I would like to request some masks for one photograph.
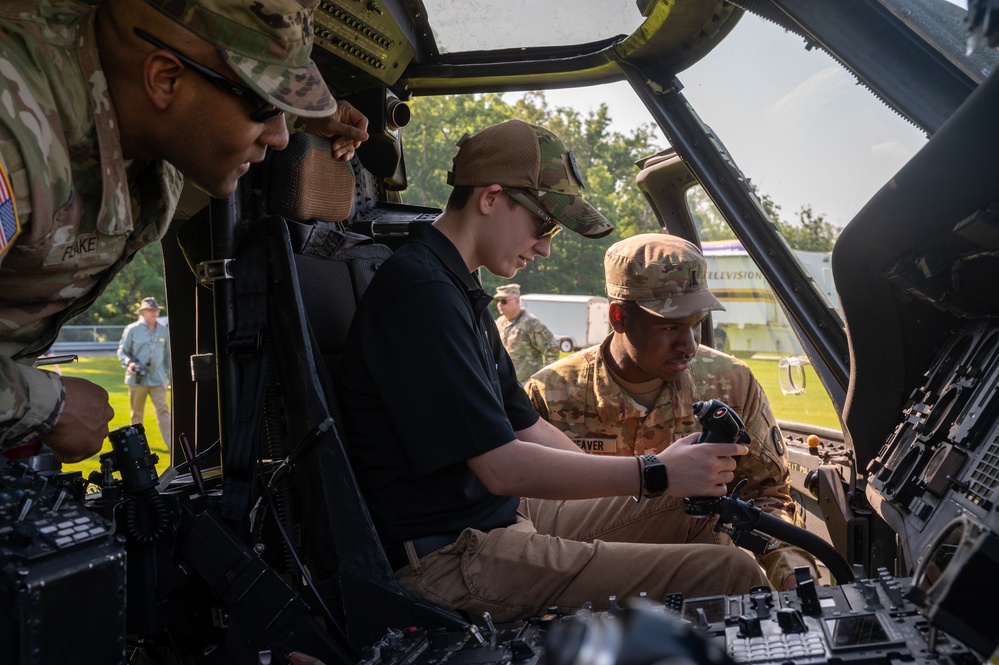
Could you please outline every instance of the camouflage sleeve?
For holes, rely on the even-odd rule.
[[[13,201],[16,208],[18,229],[13,239],[8,236],[6,244],[0,244],[0,265],[8,250],[17,244],[17,239],[24,231],[30,222],[31,216],[31,199],[27,173],[18,142],[12,138],[0,118],[0,178],[5,176],[10,184]]]
[[[7,356],[0,356],[0,451],[34,441],[52,429],[63,409],[64,392],[61,380],[55,373],[20,364]],[[17,207],[17,215],[22,230],[30,223],[32,210],[27,174],[18,143],[12,137],[4,125],[0,122],[0,169],[6,173]],[[6,251],[17,243],[15,239],[0,252],[1,265]]]
[[[64,404],[64,392],[61,379],[55,373],[18,364],[8,357],[0,357],[0,451],[37,440],[52,429],[62,412]]]
[[[753,499],[756,505],[765,511],[779,518],[792,523],[796,521],[796,507],[790,496],[790,475],[785,451],[779,450],[775,437],[781,434],[764,392],[757,381],[753,378],[744,404],[743,417],[750,440],[750,453],[738,459],[737,478],[745,478],[748,482],[740,495],[745,499]]]
[[[539,379],[532,377],[524,384],[524,388],[528,395],[530,401],[542,419],[551,422],[550,415],[547,404],[544,398],[543,385]]]
[[[544,324],[539,322],[538,330],[536,331],[535,340],[536,347],[540,350],[543,357],[543,361],[542,366],[547,365],[559,359],[560,353],[559,344],[550,330]]]
[[[786,449],[775,418],[763,389],[755,379],[751,380],[743,415],[751,441],[749,454],[740,458],[736,475],[749,481],[739,496],[746,501],[752,499],[755,505],[768,514],[798,526],[804,525],[790,494],[790,477]],[[818,580],[818,574],[813,557],[803,550],[786,543],[774,541],[769,549],[757,557],[772,585],[780,589],[784,579],[793,573],[794,567],[806,565],[810,567],[814,579]]]

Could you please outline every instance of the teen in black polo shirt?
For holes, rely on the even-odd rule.
[[[474,274],[480,268],[509,279],[529,261],[549,255],[553,236],[564,226],[588,237],[603,237],[613,229],[606,219],[581,198],[583,184],[572,155],[552,132],[513,119],[461,140],[449,180],[455,187],[444,212],[433,224],[417,225],[410,238],[379,270],[360,304],[347,340],[341,378],[348,453],[378,530],[402,586],[449,608],[489,614],[502,621],[528,616],[553,605],[571,611],[590,601],[594,609],[607,609],[610,594],[623,598],[645,591],[653,600],[675,591],[691,597],[744,591],[767,582],[753,558],[735,547],[715,545],[710,520],[689,521],[679,534],[660,515],[682,510],[680,496],[721,496],[735,466],[734,456],[748,451],[742,444],[692,444],[697,434],[678,440],[657,457],[602,457],[583,454],[564,434],[538,417],[523,391],[486,306],[490,300]],[[559,503],[545,499],[587,499],[593,509],[584,523],[561,523],[553,512]],[[696,455],[710,460],[700,473],[670,479],[668,469],[673,455]]]

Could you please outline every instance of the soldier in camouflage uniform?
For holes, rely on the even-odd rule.
[[[602,237],[612,226],[582,198],[583,183],[571,153],[550,131],[513,119],[462,139],[450,176],[454,189],[443,214],[432,224],[413,225],[408,242],[382,264],[357,308],[345,346],[340,378],[347,452],[391,565],[402,587],[445,606],[506,621],[535,614],[548,607],[608,609],[611,594],[623,598],[644,592],[659,600],[672,590],[688,595],[743,593],[767,580],[753,558],[737,548],[717,545],[709,526],[674,532],[653,497],[662,490],[653,471],[663,465],[654,454],[644,459],[585,455],[559,429],[539,418],[519,382],[487,307],[490,300],[476,277],[480,268],[510,279],[532,259],[549,255],[553,235],[562,224],[587,237]],[[712,459],[702,473],[677,479],[673,492],[718,496],[736,467],[733,455],[746,454],[746,446],[732,443],[692,445],[696,433],[678,447]],[[539,504],[559,506],[565,498],[590,513],[577,519],[533,522],[530,512]],[[405,346],[394,338],[402,327],[410,332]],[[635,505],[630,496],[637,494],[651,499]],[[427,320],[428,325],[412,326],[412,320]],[[519,497],[534,497],[528,507]]]
[[[68,0],[10,0],[0,7],[0,169],[0,451],[43,439],[63,461],[78,461],[100,450],[112,413],[106,392],[94,383],[32,368],[33,360],[48,349],[65,321],[87,308],[137,250],[162,238],[175,212],[184,176],[213,196],[226,197],[235,190],[237,179],[270,148],[281,149],[288,143],[288,127],[282,111],[307,119],[307,131],[333,137],[334,156],[347,159],[366,134],[367,119],[347,104],[338,107],[311,59],[313,0],[267,0],[251,3],[235,0],[110,0],[90,4]]]
[[[678,439],[702,428],[691,410],[695,401],[718,399],[730,405],[743,419],[751,439],[749,454],[739,457],[733,480],[726,485],[729,492],[737,480],[748,479],[740,496],[780,519],[797,524],[801,522],[789,492],[789,472],[783,439],[763,390],[744,362],[700,344],[700,325],[710,310],[723,308],[708,289],[705,277],[706,262],[697,247],[682,239],[664,234],[644,234],[624,240],[609,248],[604,259],[613,333],[600,344],[576,353],[536,373],[524,386],[540,415],[564,432],[584,451],[605,456],[627,456],[661,452]],[[793,567],[810,565],[817,580],[813,557],[799,549],[775,540],[758,559],[775,588],[789,588],[794,585]],[[689,473],[688,460],[681,458],[667,466],[670,479]],[[676,510],[673,518],[682,522],[692,519]]]
[[[560,354],[558,342],[547,326],[521,306],[520,301],[521,290],[519,284],[508,284],[497,288],[494,298],[501,316],[495,320],[503,344],[510,356],[517,370],[517,379],[522,383],[542,367],[558,359]]]

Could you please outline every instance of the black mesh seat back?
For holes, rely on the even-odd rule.
[[[318,377],[328,409],[334,420],[333,439],[321,444],[315,458],[299,471],[307,476],[310,483],[320,483],[321,502],[330,506],[317,512],[329,514],[330,524],[324,526],[321,519],[312,525],[314,530],[330,530],[337,542],[335,551],[328,550],[328,542],[317,552],[313,552],[314,565],[321,569],[326,567],[325,559],[335,556],[339,559],[338,566],[377,572],[376,577],[392,577],[352,471],[344,446],[344,432],[336,387],[339,368],[349,328],[359,300],[378,267],[392,252],[385,246],[367,243],[324,257],[305,254],[294,254],[295,270]],[[326,542],[327,534],[314,531],[310,537],[317,542]],[[329,569],[334,571],[338,567],[330,563]]]
[[[303,540],[308,560],[322,594],[339,607],[352,643],[359,647],[371,644],[383,635],[386,626],[418,626],[459,628],[468,622],[462,617],[411,594],[399,585],[387,560],[347,456],[336,389],[339,366],[350,325],[357,303],[380,265],[392,253],[386,246],[370,243],[351,246],[328,257],[294,254],[295,276],[312,353],[327,407],[336,424],[301,460],[296,470],[302,507]]]
[[[391,250],[367,237],[346,231],[339,216],[351,208],[342,201],[346,188],[354,200],[353,170],[332,161],[327,144],[294,134],[291,146],[270,164],[272,184],[293,196],[276,204],[285,223],[270,224],[271,251],[270,322],[284,402],[289,446],[308,438],[333,421],[295,465],[293,481],[298,498],[304,555],[320,594],[344,623],[350,640],[358,648],[369,645],[382,636],[387,627],[412,625],[458,627],[468,623],[461,617],[413,595],[399,585],[389,565],[347,456],[336,386],[342,354],[357,305],[378,268],[391,254]],[[302,219],[318,213],[319,219]]]
[[[347,262],[342,260],[326,260],[310,256],[296,256],[296,264],[303,301],[312,333],[326,370],[331,378],[336,376],[351,321],[356,312],[357,300],[350,268]],[[332,399],[330,407],[336,409],[335,416],[339,422],[339,410],[335,403],[337,399]]]

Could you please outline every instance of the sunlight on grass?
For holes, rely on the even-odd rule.
[[[812,424],[840,430],[839,419],[813,368],[809,364],[805,368],[807,390],[801,395],[782,395],[779,382],[777,359],[750,359],[746,361],[763,387],[778,419]],[[111,405],[115,415],[109,426],[110,431],[129,424],[128,392],[124,380],[124,372],[115,356],[83,357],[78,362],[66,364],[61,367],[64,375],[84,378],[100,385],[108,391]],[[157,470],[161,475],[169,465],[169,452],[157,425],[152,404],[147,402],[143,423],[151,451],[158,455]],[[100,469],[99,454],[80,463],[63,465],[65,471],[81,471],[86,478],[91,471]],[[102,453],[110,451],[110,443],[105,441]]]
[[[766,393],[774,413],[778,419],[803,423],[839,430],[841,425],[832,402],[818,378],[817,374],[811,364],[805,365],[805,390],[803,394],[792,394],[784,395],[781,390],[778,373],[779,359],[754,359],[745,360]]]
[[[102,386],[109,394],[109,401],[114,411],[114,417],[109,425],[111,431],[129,425],[129,404],[127,387],[124,383],[124,371],[115,355],[108,356],[82,357],[76,362],[61,365],[62,375],[83,378]],[[160,475],[169,465],[169,452],[157,425],[154,410],[151,402],[147,401],[143,422],[148,443],[151,451],[158,456],[156,467]],[[81,471],[86,478],[91,471],[100,469],[99,454],[79,463],[63,465],[63,471]],[[101,453],[111,451],[110,442],[105,440]],[[171,396],[168,390],[168,403]]]

